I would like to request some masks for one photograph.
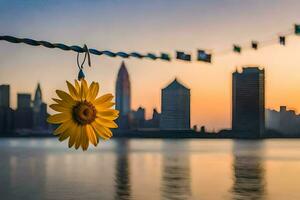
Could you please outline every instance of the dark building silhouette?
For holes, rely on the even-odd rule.
[[[14,111],[9,107],[0,107],[0,135],[9,133],[13,131],[14,123],[13,118],[14,120]]]
[[[144,128],[145,126],[145,109],[141,107],[140,107],[135,111],[131,111],[130,122],[130,127],[133,129]]]
[[[33,107],[36,112],[38,112],[40,109],[41,104],[43,103],[42,100],[42,93],[40,85],[40,83],[38,83],[35,93],[34,99],[33,102]]]
[[[152,118],[147,120],[146,121],[145,114],[145,108],[140,107],[135,111],[131,111],[130,121],[130,125],[131,129],[148,129],[146,130],[153,129],[159,129],[160,121],[160,113],[158,113],[156,109],[153,109],[153,111]]]
[[[146,121],[146,128],[159,129],[160,125],[161,114],[154,108],[153,111],[152,118]]]
[[[200,133],[206,133],[206,129],[205,126],[201,126],[200,129]]]
[[[118,115],[120,115],[117,121],[120,130],[121,129],[129,129],[130,127],[130,119],[129,121],[130,116],[129,116],[131,109],[131,88],[129,76],[128,72],[125,65],[124,61],[123,61],[119,70],[116,83],[116,109],[119,110],[120,114]]]
[[[17,96],[17,109],[30,108],[31,108],[31,94],[27,93],[18,93]]]
[[[186,130],[190,129],[190,89],[189,89],[175,79],[175,80],[166,87],[162,89],[161,104],[161,111],[162,111],[161,115],[160,128],[164,130]]]
[[[275,110],[271,109],[266,109],[266,129],[279,130],[280,128],[280,110],[279,112]]]
[[[277,131],[281,133],[285,136],[299,136],[300,134],[300,115],[297,115],[294,110],[287,110],[287,106],[280,106],[280,111],[273,110],[267,109],[266,112],[266,128],[269,129]]]
[[[11,132],[13,128],[13,111],[10,107],[10,86],[8,85],[0,85],[0,134],[5,134]]]
[[[48,116],[47,109],[47,104],[42,101],[42,93],[41,88],[39,83],[35,92],[34,100],[31,99],[31,94],[27,93],[17,93],[17,108],[15,111],[10,108],[10,85],[0,85],[0,134],[5,134],[13,132],[17,133],[21,130],[33,131],[33,129],[41,131],[42,130],[48,130],[49,126],[46,120]]]
[[[47,112],[47,104],[45,104],[42,100],[42,93],[41,88],[39,82],[38,84],[35,93],[35,94],[33,102],[33,128],[39,130],[47,129],[48,128],[48,124],[46,120],[48,115]]]
[[[0,85],[0,107],[8,107],[6,108],[10,107],[10,86],[8,85]]]
[[[256,138],[260,137],[264,133],[265,125],[265,85],[264,87],[265,75],[264,70],[261,70],[257,67],[245,67],[241,73],[237,71],[233,73],[232,82],[232,127],[233,131],[239,134],[238,137],[251,137]]]
[[[32,129],[33,127],[33,110],[31,106],[31,94],[24,93],[20,93],[18,94],[17,95],[17,108],[15,112],[15,129]]]

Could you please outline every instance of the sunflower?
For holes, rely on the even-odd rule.
[[[67,81],[67,85],[69,93],[59,90],[55,90],[60,99],[52,99],[57,103],[50,105],[50,108],[60,113],[58,113],[51,116],[46,120],[50,123],[55,124],[60,124],[54,132],[54,135],[59,135],[59,140],[63,141],[69,138],[69,148],[75,146],[75,150],[81,146],[83,150],[87,150],[90,142],[96,147],[99,141],[99,137],[105,140],[109,139],[112,135],[110,128],[117,128],[117,124],[113,120],[117,119],[119,114],[117,110],[110,108],[115,104],[110,101],[114,98],[112,94],[106,94],[97,98],[97,95],[99,91],[99,84],[93,81],[89,87],[87,81],[83,79],[79,83],[76,79],[74,85]]]

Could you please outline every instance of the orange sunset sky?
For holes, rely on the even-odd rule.
[[[87,44],[89,48],[95,48],[101,50],[124,51],[128,52],[137,51],[143,53],[151,52],[155,53],[168,52],[174,57],[175,50],[182,50],[193,55],[194,61],[197,48],[211,50],[215,52],[230,49],[233,43],[245,45],[250,45],[251,40],[262,41],[272,39],[276,40],[280,33],[292,29],[294,23],[300,23],[299,1],[284,0],[280,1],[266,0],[262,2],[258,0],[190,1],[78,1],[30,1],[0,1],[0,34],[31,38],[77,45]],[[231,75],[233,71],[244,66],[258,66],[266,69],[266,108],[278,109],[281,104],[300,112],[300,36],[289,36],[285,47],[278,44],[271,45],[257,50],[246,50],[240,55],[230,53],[213,57],[213,64],[208,64],[195,61],[189,62],[173,60],[169,62],[130,58],[125,60],[130,76],[132,89],[132,108],[145,107],[148,119],[152,114],[152,108],[156,107],[160,111],[160,90],[176,77],[191,89],[191,124],[204,125],[210,130],[217,130],[231,127]],[[21,44],[13,44],[0,41],[0,84],[11,84],[11,104],[15,109],[17,92],[34,92],[37,82],[41,83],[44,101],[50,103],[55,94],[55,89],[66,89],[65,80],[72,80],[76,78],[78,72],[76,64],[76,53]],[[92,67],[84,70],[88,81],[99,81],[101,88],[101,93],[114,92],[116,76],[122,59],[102,56],[92,56]]]

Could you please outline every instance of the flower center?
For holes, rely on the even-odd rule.
[[[73,110],[73,118],[78,124],[83,125],[92,123],[95,120],[96,116],[96,110],[94,106],[89,102],[85,101],[81,102],[79,102],[74,106],[72,112]]]

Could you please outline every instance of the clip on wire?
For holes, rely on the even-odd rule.
[[[86,58],[87,58],[89,67],[91,67],[91,62],[89,50],[86,44],[85,44],[83,48],[85,53],[84,59],[83,60],[81,64],[80,65],[79,58],[80,53],[78,51],[77,58],[77,65],[79,69],[78,78],[79,82],[80,80],[85,78],[85,75],[83,71],[85,60],[86,62]]]

